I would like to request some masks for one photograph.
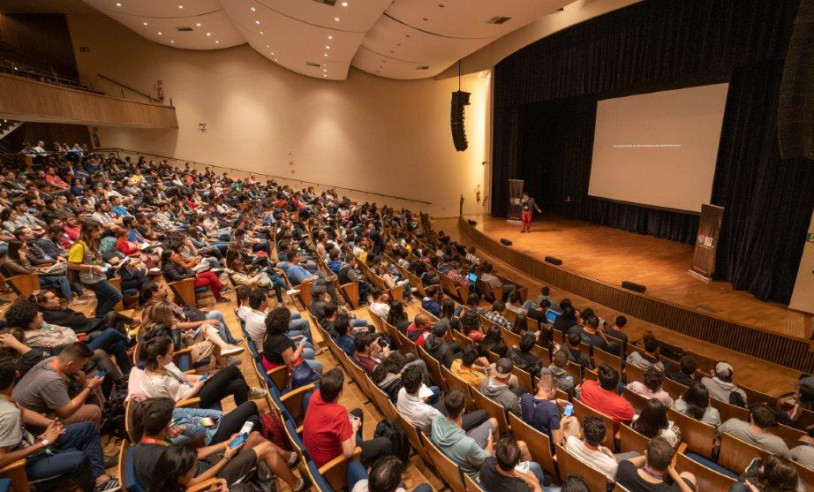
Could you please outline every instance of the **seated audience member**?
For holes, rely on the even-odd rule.
[[[266,370],[285,364],[291,367],[300,363],[304,360],[316,373],[321,374],[323,369],[321,362],[314,359],[315,355],[306,338],[302,338],[295,344],[289,336],[291,332],[287,329],[290,325],[290,310],[284,307],[277,307],[266,316],[266,333],[263,343],[263,364]]]
[[[718,427],[718,434],[729,434],[743,441],[772,453],[785,457],[789,457],[789,450],[783,439],[770,431],[777,424],[774,412],[766,404],[753,404],[751,408],[750,416],[748,422],[735,418],[730,418]]]
[[[796,467],[787,459],[779,456],[769,455],[753,473],[751,468],[743,477],[746,480],[735,482],[728,492],[796,492],[800,490],[799,485],[799,477]]]
[[[597,371],[599,381],[588,379],[583,382],[580,394],[580,400],[586,405],[610,417],[614,422],[614,434],[620,423],[626,423],[631,421],[635,414],[633,407],[627,400],[617,393],[617,388],[619,381],[619,373],[607,364],[601,364]]]
[[[375,461],[369,472],[357,461],[352,461],[348,467],[348,478],[347,483],[349,492],[408,492],[403,487],[402,476],[404,472],[405,466],[397,457],[387,456]],[[426,483],[421,483],[410,491],[413,492],[432,492],[432,487]]]
[[[715,368],[711,372],[710,377],[703,377],[700,382],[708,389],[710,397],[725,402],[735,404],[739,406],[744,406],[748,403],[746,393],[735,385],[733,381],[734,370],[731,365],[724,361],[716,362]]]
[[[402,333],[406,334],[407,329],[411,326],[411,323],[404,308],[404,303],[400,301],[396,301],[392,303],[386,321]]]
[[[424,361],[420,359],[414,359],[408,363],[404,354],[399,351],[392,351],[376,368],[370,375],[371,379],[380,389],[386,393],[391,401],[395,404],[400,390],[403,386],[401,376],[402,372],[408,367],[412,366],[416,366],[420,369],[424,383],[430,383],[430,379]]]
[[[229,485],[255,473],[258,463],[264,463],[274,475],[281,478],[296,492],[301,492],[307,489],[308,483],[303,479],[297,479],[290,468],[296,466],[298,462],[296,453],[284,450],[263,438],[258,430],[247,435],[246,442],[236,448],[231,448],[230,444],[241,436],[236,435],[227,441],[209,446],[199,448],[195,451],[198,464],[188,485],[194,485],[215,477],[225,479]],[[170,398],[151,398],[142,403],[134,413],[134,426],[141,435],[140,441],[133,446],[133,464],[139,483],[150,484],[159,462],[164,454],[170,449],[176,447],[168,442],[168,437],[175,431],[172,426],[174,403]]]
[[[389,347],[380,345],[379,341],[384,339],[376,334],[366,333],[359,333],[354,338],[354,351],[352,355],[353,360],[361,367],[366,374],[370,375],[380,363],[383,357],[387,357],[390,353]]]
[[[564,479],[560,492],[590,492],[588,486],[583,477],[579,475],[571,474]]]
[[[193,481],[198,465],[198,452],[193,446],[169,446],[160,456],[156,464],[156,469],[152,475],[146,492],[183,492],[194,485]],[[230,490],[225,479],[215,478],[206,492],[226,492]],[[232,486],[232,490],[237,490],[239,486]]]
[[[109,327],[115,328],[119,331],[124,332],[124,324],[132,324],[134,320],[115,311],[111,311],[103,317],[97,318],[89,318],[82,313],[68,308],[61,308],[59,299],[53,292],[46,290],[39,290],[32,293],[29,299],[37,303],[45,321],[50,324],[71,328],[75,333],[83,333],[95,331],[103,331]]]
[[[439,287],[433,286],[426,289],[426,295],[421,302],[421,307],[428,312],[437,317],[441,317],[441,307],[439,299],[443,300],[443,292]]]
[[[0,469],[22,459],[26,460],[26,474],[30,482],[36,482],[37,490],[51,490],[65,485],[64,479],[71,480],[82,492],[100,492],[119,489],[119,482],[105,474],[104,459],[99,433],[95,424],[91,422],[83,422],[64,425],[59,418],[50,419],[11,401],[17,374],[15,361],[4,357],[0,362],[0,437]],[[45,430],[38,436],[29,430],[28,426]]]
[[[647,402],[641,410],[641,413],[637,415],[631,425],[634,430],[648,438],[661,437],[668,441],[675,449],[678,445],[680,440],[680,430],[671,422],[667,418],[667,407],[658,399],[654,398],[647,401]]]
[[[694,377],[696,369],[696,359],[690,355],[684,355],[680,358],[678,371],[673,370],[675,367],[669,367],[671,368],[664,373],[666,377],[688,387],[692,386],[696,381]],[[672,363],[671,366],[675,366]]]
[[[484,336],[481,325],[481,316],[475,311],[470,308],[460,319],[461,321],[461,332],[468,338],[475,343],[479,343],[483,340]],[[474,302],[478,302],[477,297],[475,297]]]
[[[696,488],[696,477],[687,472],[678,473],[672,464],[674,449],[666,440],[657,437],[649,441],[645,455],[620,462],[617,470],[616,483],[632,491],[694,492]],[[673,483],[669,484],[664,480],[665,476],[669,476]]]
[[[778,415],[778,422],[787,425],[796,426],[799,419],[803,414],[803,410],[814,411],[814,376],[803,373],[795,384],[795,391],[778,399],[777,405],[779,410],[781,411]]]
[[[618,346],[614,341],[615,350],[609,349],[609,343],[600,330],[599,323],[599,319],[592,314],[587,316],[583,316],[581,320],[582,324],[574,327],[570,328],[566,334],[577,333],[582,337],[583,342],[591,347],[595,347],[607,352],[618,353]]]
[[[497,402],[507,410],[516,415],[521,417],[521,409],[519,396],[526,392],[520,387],[510,388],[509,383],[509,378],[511,377],[513,365],[511,360],[506,358],[500,358],[495,364],[491,376],[486,378],[481,384],[479,390],[487,397]]]
[[[607,478],[609,483],[615,482],[618,463],[612,451],[601,445],[608,431],[601,418],[594,416],[587,416],[582,423],[582,439],[574,435],[569,435],[566,439],[565,449],[572,455],[589,466],[603,473]]]
[[[479,358],[477,349],[474,346],[470,345],[463,349],[461,358],[453,361],[450,367],[451,372],[471,386],[479,389],[481,384],[486,377],[489,368],[488,361]],[[481,365],[476,364],[480,359]]]
[[[336,343],[349,357],[353,357],[355,349],[355,338],[350,334],[351,328],[349,318],[343,314],[337,314],[332,324],[332,329],[329,333],[333,338]]]
[[[324,373],[320,380],[319,389],[314,392],[306,411],[303,426],[302,440],[306,450],[316,465],[321,466],[341,455],[351,458],[357,445],[362,448],[361,461],[363,465],[370,465],[378,459],[392,454],[392,444],[388,438],[380,437],[365,441],[362,438],[362,423],[363,413],[359,408],[349,411],[337,401],[343,392],[344,376],[341,369],[335,368]]]
[[[558,389],[565,392],[570,396],[574,396],[575,392],[575,382],[573,377],[565,368],[567,365],[569,358],[568,350],[561,349],[554,353],[551,364],[547,367],[541,369],[541,374],[545,374],[549,373],[554,376]]]
[[[673,400],[667,392],[662,387],[664,375],[654,367],[652,366],[646,370],[643,376],[643,381],[635,381],[628,384],[627,388],[633,392],[647,399],[658,399],[667,409],[673,405]]]
[[[578,424],[575,417],[560,417],[560,407],[565,406],[567,401],[556,399],[557,388],[554,376],[549,373],[541,376],[537,381],[537,392],[533,395],[527,393],[521,396],[520,400],[521,408],[521,416],[523,421],[550,437],[552,445],[565,443],[563,429]]]
[[[624,329],[628,321],[625,316],[620,315],[615,318],[614,324],[605,328],[604,333],[607,337],[610,337],[619,341],[620,350],[614,355],[623,356],[626,352],[626,350],[629,339],[627,333],[625,333]]]
[[[390,308],[390,298],[389,294],[383,293],[381,289],[375,286],[371,291],[371,297],[372,301],[369,306],[370,311],[383,319],[388,319]]]
[[[540,359],[536,356],[530,353],[536,342],[536,338],[533,332],[524,332],[521,337],[517,348],[509,348],[507,354],[508,358],[510,358],[515,366],[535,377],[540,373],[541,365]]]
[[[430,439],[439,449],[443,453],[460,467],[461,471],[468,474],[473,478],[477,477],[481,466],[488,457],[494,454],[493,443],[493,434],[497,429],[497,422],[493,417],[467,433],[462,427],[462,417],[464,412],[465,400],[463,393],[458,390],[454,390],[445,396],[444,401],[447,416],[437,415],[431,421],[431,432]]]
[[[539,492],[543,491],[544,476],[540,464],[529,462],[527,471],[520,471],[516,469],[521,460],[521,449],[513,436],[500,437],[494,448],[494,456],[487,457],[483,462],[480,469],[480,481],[485,490],[499,492],[526,492],[530,491]]]
[[[426,337],[432,328],[432,324],[429,317],[425,314],[421,313],[415,316],[414,323],[409,326],[406,331],[406,334],[409,339],[416,343],[417,346],[423,347]]]
[[[576,364],[580,365],[583,369],[591,367],[590,357],[588,353],[582,351],[582,346],[583,340],[581,334],[574,332],[566,334],[566,350],[568,355],[568,359]]]
[[[796,446],[790,449],[789,457],[803,466],[809,469],[814,469],[814,439],[808,436],[804,436],[800,438],[800,443]]]
[[[644,352],[638,351],[632,351],[626,359],[626,362],[645,370],[654,367],[663,373],[665,367],[658,357],[659,342],[651,332],[647,332],[642,339],[642,344],[644,348]]]
[[[145,369],[140,388],[146,398],[169,398],[176,402],[198,396],[201,400],[199,405],[203,408],[209,408],[221,401],[225,397],[231,395],[238,405],[251,399],[264,398],[266,391],[257,387],[249,387],[242,374],[236,366],[228,366],[206,378],[200,375],[182,373],[173,362],[174,349],[172,340],[168,337],[159,336],[149,340],[143,347],[142,355],[145,363]]]
[[[498,326],[492,326],[487,329],[486,333],[477,345],[480,355],[486,357],[489,352],[492,352],[496,354],[500,357],[506,357],[508,349],[502,337],[501,330]]]
[[[401,379],[403,387],[399,390],[396,403],[396,407],[400,414],[411,423],[418,426],[424,430],[429,430],[430,423],[434,417],[442,414],[438,409],[427,403],[427,399],[430,398],[430,389],[423,385],[423,378],[419,367],[414,366],[404,368]],[[422,396],[422,390],[428,393]]]
[[[460,357],[460,353],[455,350],[461,347],[456,343],[450,344],[445,341],[445,336],[448,330],[449,320],[445,318],[439,321],[433,328],[431,333],[425,336],[424,348],[430,356],[439,361],[445,367],[450,369],[456,357]]]
[[[102,411],[99,405],[88,403],[89,397],[97,395],[104,378],[95,375],[87,379],[82,370],[93,353],[86,345],[77,342],[68,345],[62,349],[57,357],[51,357],[40,362],[28,371],[14,388],[13,395],[14,399],[20,406],[41,414],[53,415],[66,423],[93,422],[98,426],[101,422]]]
[[[674,402],[673,409],[678,412],[717,427],[721,424],[721,418],[718,410],[710,405],[709,398],[709,393],[706,387],[699,382],[694,382],[685,392],[685,393]]]
[[[505,304],[501,300],[496,300],[493,304],[491,310],[485,313],[484,316],[487,319],[493,322],[495,325],[509,329],[512,329],[512,324],[504,315],[506,308]]]

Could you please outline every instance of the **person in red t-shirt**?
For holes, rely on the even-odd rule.
[[[381,437],[362,442],[363,412],[359,409],[355,409],[350,412],[342,405],[338,403],[344,385],[344,376],[341,369],[335,368],[324,373],[320,381],[320,387],[312,396],[306,412],[303,424],[303,444],[316,465],[320,467],[341,455],[351,458],[357,445],[362,448],[360,460],[366,467],[379,458],[392,454],[392,443],[387,437]]]
[[[423,314],[417,314],[414,319],[414,323],[409,326],[406,331],[408,338],[416,343],[416,345],[423,348],[424,344],[425,338],[431,328],[431,324],[429,316]]]
[[[580,400],[587,406],[610,417],[614,423],[614,432],[618,431],[618,427],[621,422],[630,422],[634,416],[634,410],[631,404],[623,397],[617,393],[617,387],[619,380],[619,373],[607,364],[601,364],[597,370],[599,382],[592,380],[587,380],[581,385]]]

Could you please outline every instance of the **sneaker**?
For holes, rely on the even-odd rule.
[[[231,301],[232,300],[226,297],[222,296],[216,299],[217,304],[218,303],[230,303]]]
[[[109,478],[105,483],[98,485],[94,486],[94,492],[111,492],[116,491],[122,489],[118,480],[114,478]]]
[[[104,457],[104,463],[103,465],[105,469],[111,468],[117,466],[118,464],[119,458],[119,454],[117,453],[118,454],[106,455]]]
[[[263,389],[258,387],[251,387],[248,395],[249,399],[260,399],[265,397],[266,395],[266,390]]]
[[[236,339],[234,339],[234,341],[230,344],[235,345],[241,345],[239,344],[243,343],[244,339],[240,338]]]
[[[286,291],[287,295],[292,296],[300,293],[300,290],[292,288]]]
[[[296,488],[292,489],[292,492],[303,492],[307,490],[310,486],[311,485],[309,480],[308,477],[302,477],[300,483]]]
[[[243,362],[239,358],[230,356],[226,358],[226,365],[229,366],[237,366],[241,364]]]
[[[292,459],[288,460],[287,464],[290,469],[295,469],[298,465],[300,461],[300,458],[298,453],[292,451]]]
[[[85,305],[89,303],[89,299],[83,299],[76,297],[75,297],[67,304],[74,306],[76,306]]]
[[[221,350],[221,354],[222,356],[226,356],[235,355],[241,353],[245,350],[243,347],[231,346],[229,346],[229,348]]]

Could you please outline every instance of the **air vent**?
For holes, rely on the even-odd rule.
[[[319,68],[321,65],[319,63],[311,62],[306,62],[306,65],[310,67],[312,67]]]
[[[193,30],[193,28],[188,26],[183,26],[179,27],[176,27],[177,31],[182,32],[192,32]]]
[[[429,66],[427,65],[421,65],[416,67],[416,70],[428,70],[429,68]]]
[[[487,20],[487,24],[503,24],[511,19],[510,17],[503,17],[497,16],[495,17],[494,17],[488,21]]]
[[[318,3],[334,7],[336,3],[336,0],[312,0],[314,1],[317,3]]]

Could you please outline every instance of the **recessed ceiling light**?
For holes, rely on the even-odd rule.
[[[256,10],[256,8],[254,7],[250,7],[250,10],[253,12],[257,11]]]
[[[180,9],[182,9],[185,7],[182,5],[178,5],[179,10]]]
[[[332,40],[333,38],[332,34],[331,36],[330,34],[328,37],[329,40]]]
[[[261,35],[264,35],[264,32],[263,31],[259,31],[260,36]]]
[[[206,35],[207,37],[211,36],[211,32],[207,32]]]
[[[123,5],[119,2],[117,2],[116,5],[116,7],[120,7]]]
[[[326,49],[329,50],[332,48],[328,45],[326,45]]]
[[[163,33],[159,31],[157,34],[160,36],[164,34]]]
[[[323,72],[327,72],[327,69],[323,69]]]
[[[325,78],[328,76],[324,74],[323,73],[323,77]]]
[[[255,20],[255,22],[258,26],[260,24],[260,20]]]
[[[148,26],[148,23],[146,22],[143,23],[144,26]]]
[[[216,39],[215,44],[219,44],[219,40],[217,40]]]
[[[334,20],[335,22],[339,22],[340,20],[340,18],[339,17],[335,17]]]
[[[197,28],[198,27],[201,27],[202,24],[200,23],[196,23]]]
[[[348,2],[345,1],[341,3],[342,7],[348,7]]]
[[[273,56],[275,55],[273,52],[269,53]]]
[[[267,43],[266,48],[270,48],[270,44],[269,46]]]
[[[173,43],[176,41],[172,40],[170,42],[171,44],[175,44]]]
[[[324,53],[324,57],[328,57],[328,53]]]
[[[274,61],[276,62],[279,60],[276,58],[274,58]]]

